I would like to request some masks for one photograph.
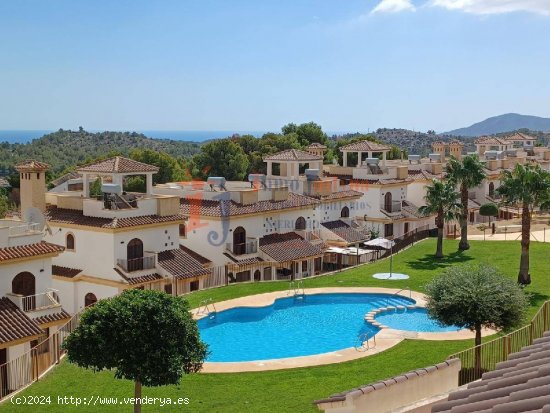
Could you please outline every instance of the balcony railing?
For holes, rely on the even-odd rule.
[[[391,204],[383,203],[380,208],[389,213],[394,213],[401,212],[402,210],[402,205],[401,201],[392,201]]]
[[[130,259],[117,259],[117,265],[121,268],[126,272],[131,272],[143,270],[154,269],[156,266],[156,260],[154,255],[145,256],[140,258]]]
[[[27,296],[23,296],[19,297],[20,301],[19,307],[25,312],[42,310],[48,308],[55,307],[60,305],[56,297],[57,297],[55,290],[51,290],[39,294]]]
[[[26,224],[14,226],[9,228],[9,236],[15,236],[22,235],[34,232],[39,232],[40,230],[40,224],[36,223],[26,223]]]
[[[247,241],[243,243],[226,243],[226,250],[229,251],[235,255],[240,255],[257,253],[258,249],[258,242],[256,239],[248,238],[247,237]]]

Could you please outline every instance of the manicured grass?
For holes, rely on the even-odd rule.
[[[397,346],[380,354],[349,362],[324,366],[256,373],[212,374],[198,374],[185,377],[180,385],[156,388],[144,388],[143,396],[158,397],[187,397],[191,400],[189,406],[143,406],[143,412],[310,412],[317,411],[311,401],[364,384],[417,368],[440,362],[449,355],[472,345],[472,340],[459,341],[431,342],[416,340],[406,340]],[[455,253],[457,242],[445,241],[446,258],[435,262],[431,257],[435,249],[435,240],[429,239],[399,254],[394,259],[394,270],[411,275],[410,280],[396,281],[375,280],[370,276],[376,272],[387,272],[389,264],[388,260],[327,276],[305,281],[305,288],[332,286],[376,286],[396,288],[410,287],[414,290],[423,291],[423,286],[446,267],[464,263],[485,262],[496,266],[513,279],[517,276],[520,249],[519,242],[471,242],[472,248],[463,254]],[[8,402],[0,407],[0,411],[13,412],[33,411],[37,412],[132,412],[132,406],[61,406],[56,404],[58,396],[70,396],[87,397],[98,395],[106,397],[133,397],[133,384],[123,380],[115,380],[110,372],[93,373],[63,362],[51,374],[25,391],[22,395],[51,395],[54,404],[47,406],[14,406]],[[550,287],[550,262],[547,258],[550,246],[533,242],[531,254],[531,269],[533,284],[525,289],[532,294],[529,316],[533,314],[544,300],[549,299]],[[188,298],[192,306],[196,306],[203,298],[211,298],[216,301],[288,288],[288,283],[274,282],[273,283],[243,284],[193,293]]]

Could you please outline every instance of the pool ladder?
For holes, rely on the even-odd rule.
[[[288,295],[292,294],[295,296],[305,296],[304,284],[302,280],[297,280],[299,281],[291,281],[289,284],[289,288],[287,294]]]
[[[371,336],[370,338],[368,333],[363,333],[358,336],[355,346],[356,351],[363,352],[372,349],[376,348],[376,335]]]
[[[210,318],[214,318],[217,310],[216,309],[213,301],[212,298],[207,298],[209,299],[205,299],[200,302],[199,308],[196,314],[199,315],[205,315],[209,317]]]

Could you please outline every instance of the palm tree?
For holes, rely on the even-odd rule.
[[[470,248],[467,237],[468,205],[468,193],[469,189],[479,186],[486,177],[484,165],[480,161],[477,155],[469,155],[460,160],[452,156],[447,164],[446,168],[449,180],[459,186],[460,200],[462,205],[462,209],[459,218],[461,230],[461,239],[458,246],[459,251],[463,251]]]
[[[518,283],[525,285],[530,284],[531,280],[529,272],[529,256],[531,215],[535,207],[543,209],[550,207],[550,173],[542,169],[539,164],[533,165],[529,164],[525,166],[518,163],[512,170],[503,171],[501,178],[501,186],[496,190],[503,198],[502,202],[506,205],[514,205],[520,207],[522,211],[521,257],[518,279]]]
[[[459,214],[460,209],[460,205],[457,200],[458,195],[455,190],[455,184],[451,181],[444,182],[439,180],[433,179],[431,184],[427,188],[425,199],[427,205],[419,207],[419,213],[425,216],[436,214],[435,222],[438,232],[437,246],[435,258],[443,258],[443,241],[444,223],[456,219]]]

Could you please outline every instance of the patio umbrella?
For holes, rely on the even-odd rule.
[[[393,247],[396,243],[392,240],[387,239],[383,238],[375,238],[364,243],[365,246],[379,248],[390,250],[390,274],[389,278],[391,278],[392,274],[393,262]]]

